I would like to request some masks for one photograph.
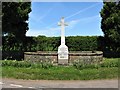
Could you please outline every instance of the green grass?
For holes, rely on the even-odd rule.
[[[117,79],[118,77],[118,59],[107,59],[105,58],[101,64],[97,68],[92,66],[92,69],[89,65],[89,67],[84,67],[86,68],[79,69],[73,66],[66,66],[68,67],[62,66],[52,66],[48,68],[43,68],[39,66],[39,68],[37,67],[27,65],[29,66],[25,67],[26,66],[22,67],[20,64],[20,67],[17,66],[13,64],[11,65],[4,65],[2,68],[1,66],[2,70],[2,77],[5,78],[11,78],[22,79],[43,80],[43,79],[46,80],[86,80],[103,79]]]

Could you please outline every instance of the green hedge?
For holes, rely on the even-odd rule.
[[[35,41],[33,37],[26,37],[23,39],[21,39],[21,40],[14,37],[10,37],[6,36],[7,37],[2,37],[2,51],[29,51],[36,50],[31,47],[36,47],[34,46],[36,42]]]
[[[66,40],[66,44],[69,48],[70,51],[87,51],[98,50],[98,37],[96,36],[90,36],[92,37],[88,36],[75,36],[73,37],[67,37]]]
[[[60,46],[60,37],[51,37],[40,36],[36,37],[26,37],[24,41],[25,42],[21,42],[14,38],[3,37],[3,51],[57,51],[58,49],[59,44]],[[68,36],[70,37],[66,37],[66,44],[68,47],[70,52],[71,51],[87,51],[98,50],[102,50],[103,46],[102,48],[99,43],[100,41],[99,37],[97,36]]]
[[[20,39],[13,38],[15,37],[9,37],[7,36],[2,38],[2,42],[3,46],[2,44],[3,57],[2,55],[3,59],[9,58],[12,59],[16,58],[14,59],[24,59],[23,54],[22,52],[26,52],[41,51],[56,51],[58,50],[58,46],[60,46],[60,37],[48,37],[44,36],[32,37],[25,37],[23,40],[23,37],[20,41]],[[66,44],[68,47],[70,52],[71,51],[103,51],[103,56],[106,57],[120,57],[120,50],[119,52],[111,51],[112,50],[108,48],[108,44],[104,37],[100,36],[70,36],[65,38],[66,40]],[[14,52],[20,52],[22,53],[18,53],[20,54],[16,56],[15,57]],[[7,53],[5,52],[10,52],[8,53]],[[10,53],[11,53],[12,54],[8,54]],[[10,58],[13,57],[15,58]]]

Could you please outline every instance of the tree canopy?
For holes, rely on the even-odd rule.
[[[101,13],[102,20],[101,23],[101,27],[104,34],[105,39],[106,47],[108,50],[117,52],[120,51],[120,1],[118,2],[104,2],[104,4],[103,8],[100,13]]]
[[[3,29],[2,33],[3,35],[6,34],[9,36],[10,34],[10,36],[13,35],[11,36],[22,38],[20,37],[25,37],[26,33],[27,32],[29,28],[28,27],[28,23],[26,21],[28,20],[29,16],[28,14],[31,12],[31,2],[2,2],[2,31]]]

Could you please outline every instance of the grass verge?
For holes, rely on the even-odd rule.
[[[117,62],[118,64],[118,59],[104,59],[102,63],[97,68],[93,68],[93,65],[91,69],[90,65],[89,67],[87,67],[80,69],[75,68],[77,67],[71,66],[66,67],[62,66],[54,66],[47,68],[38,67],[34,67],[33,65],[25,67],[26,66],[22,67],[20,64],[20,68],[19,66],[18,68],[16,64],[15,67],[13,63],[13,67],[10,63],[10,65],[4,65],[2,68],[1,66],[2,70],[2,77],[5,78],[11,78],[22,79],[41,80],[86,80],[103,79],[117,79],[118,77],[118,69]]]

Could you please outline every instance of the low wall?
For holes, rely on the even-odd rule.
[[[58,54],[54,52],[24,52],[24,60],[33,61],[37,61],[50,60],[54,62],[55,63],[57,63],[57,56]]]
[[[75,61],[80,60],[87,64],[96,63],[98,63],[102,61],[103,59],[103,53],[99,51],[95,52],[92,52],[89,51],[85,52],[78,52],[74,53],[76,52],[72,53],[72,51],[69,55],[69,62],[71,63]]]
[[[74,52],[69,52],[69,61],[68,59],[69,63],[72,63],[77,60],[81,60],[85,62],[86,63],[100,63],[98,62],[102,61],[103,57],[103,53],[100,51],[93,52],[91,51],[86,51],[80,52],[72,51]],[[45,52],[39,51],[37,52],[24,52],[24,60],[33,61],[37,61],[50,60],[54,63],[58,63],[58,56],[57,52]]]

